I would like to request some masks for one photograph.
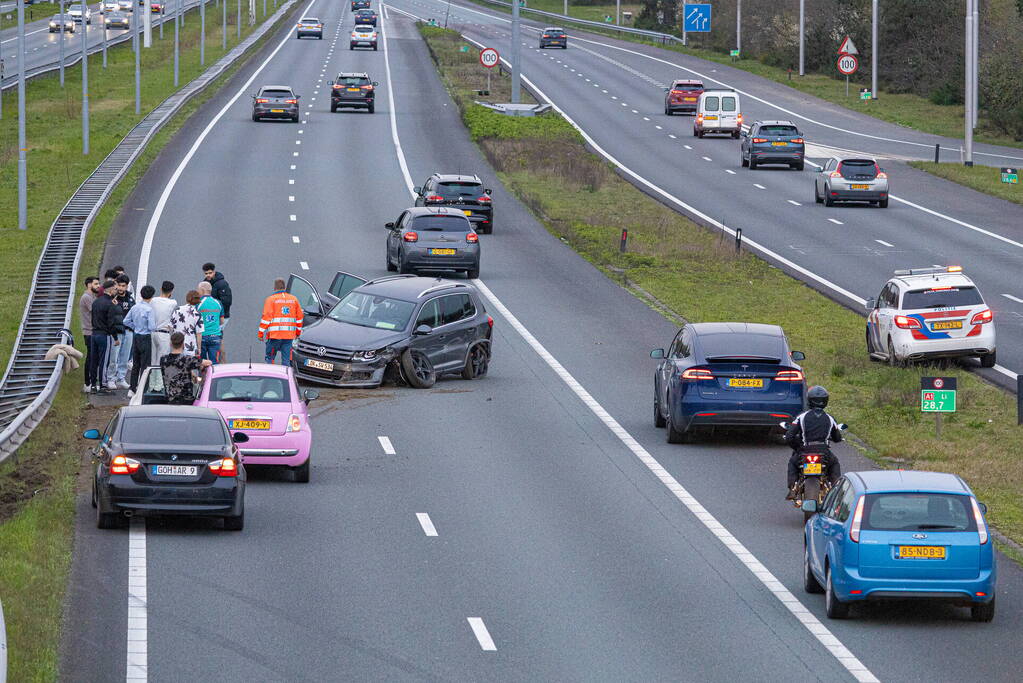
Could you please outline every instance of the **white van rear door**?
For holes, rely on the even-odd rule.
[[[732,95],[726,95],[721,97],[721,110],[719,116],[719,127],[730,128],[734,128],[738,126],[738,100],[736,96]]]

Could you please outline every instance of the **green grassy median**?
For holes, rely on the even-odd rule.
[[[1008,184],[1001,181],[1000,167],[980,166],[967,167],[960,163],[947,163],[921,162],[910,162],[911,166],[986,194],[1023,205],[1023,184]],[[1017,176],[1023,175],[1017,168]]]
[[[735,250],[732,239],[699,226],[644,194],[619,176],[602,159],[587,151],[575,130],[561,118],[550,114],[531,119],[504,117],[472,103],[472,84],[459,77],[478,57],[475,48],[464,54],[458,34],[438,28],[420,27],[471,134],[505,184],[554,233],[614,279],[638,285],[683,318],[693,321],[739,320],[783,325],[793,347],[805,351],[808,382],[826,384],[832,396],[833,414],[850,425],[863,450],[881,466],[949,471],[962,475],[989,506],[989,518],[1006,536],[1023,541],[1023,459],[1018,458],[1019,431],[1014,397],[956,366],[893,368],[870,361],[864,347],[865,318],[837,304],[755,256]],[[920,377],[935,374],[958,376],[959,412],[945,417],[941,438],[935,436],[934,419],[920,413]],[[617,253],[621,229],[629,229],[629,252]],[[551,139],[558,142],[556,159],[549,154]]]
[[[53,681],[58,679],[60,628],[73,540],[74,498],[83,456],[91,445],[79,436],[84,428],[104,426],[111,410],[90,408],[81,391],[81,368],[66,378],[47,417],[16,454],[0,465],[0,594],[7,624],[10,681]],[[79,137],[80,77],[78,69],[69,69],[67,92],[61,92],[56,77],[33,80],[28,85],[30,200],[30,230],[24,234],[16,230],[16,194],[11,167],[16,163],[16,150],[9,134],[14,122],[7,108],[0,126],[0,223],[6,247],[0,253],[0,265],[19,282],[28,283],[50,224],[71,193],[140,118],[134,116],[133,55],[129,45],[111,49],[106,73],[102,70],[99,56],[90,59],[91,101],[94,105],[92,155],[82,157]],[[159,152],[202,103],[214,95],[219,87],[212,86],[185,106],[157,134],[100,211],[86,239],[81,272],[99,267],[108,231],[126,199]],[[143,103],[143,116],[173,92],[171,53],[174,41],[154,39],[153,48],[143,53],[146,75]],[[8,287],[0,296],[4,364],[25,303],[26,287]],[[189,17],[182,32],[181,85],[198,75],[198,22]],[[208,6],[207,67],[222,55],[219,32],[211,23],[220,14]],[[238,43],[234,28],[229,25],[229,49]],[[221,84],[241,66],[240,62],[219,78]],[[242,25],[243,39],[255,28]],[[76,314],[72,329],[80,330]],[[260,3],[256,21],[262,23]],[[6,108],[14,98],[4,98]],[[74,680],[73,671],[64,674]]]

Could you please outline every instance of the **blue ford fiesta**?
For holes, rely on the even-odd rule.
[[[847,473],[826,497],[818,511],[816,501],[804,501],[803,510],[816,513],[805,525],[804,586],[809,593],[825,593],[827,615],[831,618],[847,618],[852,603],[862,601],[920,599],[970,607],[973,621],[990,622],[994,617],[996,572],[994,552],[985,518],[986,506],[978,502],[961,477],[946,473],[907,471],[870,471]]]
[[[650,357],[661,360],[654,377],[654,422],[657,427],[666,427],[668,443],[684,443],[698,426],[749,426],[773,429],[782,421],[790,420],[804,410],[805,375],[795,362],[805,358],[801,352],[789,350],[787,339],[779,325],[716,322],[687,324],[676,335],[667,351],[655,348]]]

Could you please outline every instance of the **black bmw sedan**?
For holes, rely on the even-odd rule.
[[[103,431],[91,429],[83,433],[86,438],[100,441],[93,453],[96,466],[92,502],[97,512],[97,528],[116,528],[133,515],[175,515],[221,517],[227,530],[242,530],[244,521],[244,492],[246,475],[236,443],[248,442],[248,436],[240,432],[231,435],[221,415],[216,409],[173,405],[142,405],[121,407]]]

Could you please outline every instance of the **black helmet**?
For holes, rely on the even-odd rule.
[[[829,399],[829,395],[826,389],[819,385],[817,385],[810,388],[807,393],[807,402],[810,408],[823,409],[827,407]]]

